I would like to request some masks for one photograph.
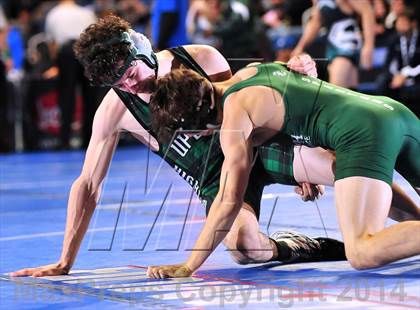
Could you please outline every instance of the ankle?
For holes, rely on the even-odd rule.
[[[273,249],[273,256],[271,260],[272,261],[285,261],[290,258],[291,252],[290,254],[290,249],[286,242],[282,241],[275,241],[274,239],[270,238],[269,239]]]

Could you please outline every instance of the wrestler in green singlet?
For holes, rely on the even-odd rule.
[[[192,186],[206,207],[207,214],[219,189],[220,173],[224,158],[223,153],[220,147],[219,134],[215,133],[211,136],[191,136],[184,134],[178,134],[170,144],[159,142],[159,150],[154,153],[163,158],[171,167]],[[248,186],[244,199],[254,210],[255,214],[259,218],[262,195],[264,186],[275,183],[289,185],[297,185],[293,175],[293,145],[291,139],[284,136],[271,144],[270,141],[256,151],[259,155],[253,167],[250,177],[252,181]],[[154,136],[150,126],[150,111],[148,103],[137,96],[115,88],[114,90],[139,123]],[[185,67],[193,70],[208,79],[208,77],[202,68],[197,64],[183,47],[177,47],[168,49],[174,56],[176,60]]]
[[[285,116],[284,125],[281,132],[291,136],[295,144],[300,144],[308,146],[319,146],[336,151],[336,180],[352,176],[362,176],[384,181],[391,185],[394,167],[414,186],[420,186],[420,121],[410,110],[400,103],[389,98],[378,96],[370,96],[339,87],[318,79],[294,73],[279,63],[256,65],[257,74],[230,87],[223,95],[223,101],[232,93],[249,86],[266,86],[278,91],[283,97],[285,108]]]

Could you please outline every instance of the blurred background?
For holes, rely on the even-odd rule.
[[[320,79],[331,80],[327,68],[330,60],[330,41],[347,43],[349,32],[362,40],[369,20],[375,37],[372,66],[367,69],[353,61],[358,74],[357,85],[348,85],[364,93],[390,96],[404,103],[419,116],[420,96],[420,41],[417,37],[420,13],[420,0],[369,0],[372,11],[371,16],[358,12],[347,13],[347,0],[319,0],[315,9],[311,0],[78,0],[47,1],[43,0],[0,0],[0,152],[15,152],[41,150],[60,150],[86,148],[89,140],[93,116],[107,89],[91,87],[83,75],[82,69],[74,58],[72,45],[84,28],[99,18],[111,13],[121,16],[132,24],[132,28],[147,35],[157,51],[173,46],[189,44],[207,44],[216,47],[229,61],[234,72],[254,59],[267,62],[275,60],[286,61],[300,49],[301,37],[307,27],[314,29],[316,36],[301,49],[316,59]],[[355,20],[357,25],[350,24],[341,29],[334,25],[350,17]],[[313,16],[316,9],[323,14],[323,22],[315,27]]]

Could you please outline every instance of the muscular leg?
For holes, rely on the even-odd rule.
[[[258,263],[270,261],[274,257],[278,256],[276,245],[264,234],[260,232],[257,218],[252,208],[248,204],[244,203],[230,231],[224,240],[224,244],[230,251],[233,260],[239,264]]]
[[[230,231],[224,240],[224,244],[229,250],[234,261],[240,264],[258,263],[262,263],[270,261],[276,261],[292,263],[300,262],[315,261],[345,260],[344,246],[342,242],[328,238],[311,238],[302,234],[294,232],[280,231],[275,232],[270,238],[260,231],[257,219],[253,210],[248,204],[244,204]]]
[[[329,77],[329,82],[336,85],[348,88],[356,88],[358,84],[358,73],[357,69],[349,59],[344,57],[336,57],[328,67]]]
[[[382,181],[364,177],[348,177],[335,182],[335,195],[338,218],[345,245],[346,255],[351,264],[354,268],[359,269],[378,267],[396,260],[420,254],[420,222],[416,221],[408,221],[384,228],[385,221],[388,214],[392,197],[391,189],[389,185]]]

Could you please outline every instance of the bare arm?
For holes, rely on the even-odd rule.
[[[225,156],[225,160],[222,167],[219,191],[210,209],[208,217],[191,254],[188,260],[185,264],[165,266],[152,266],[148,268],[148,276],[154,278],[177,277],[186,277],[199,268],[225,237],[230,229],[242,205],[244,195],[248,182],[249,175],[252,165],[252,147],[249,141],[249,137],[252,130],[252,123],[245,110],[238,106],[237,102],[229,102],[225,109],[224,122],[221,131],[221,145]]]
[[[93,128],[93,134],[88,147],[84,164],[81,174],[73,184],[69,196],[66,227],[62,253],[60,260],[69,270],[74,262],[79,248],[87,229],[92,215],[99,197],[102,184],[112,158],[118,139],[118,132],[108,127],[110,124],[104,124],[104,120],[110,118],[105,116],[109,111],[100,111],[95,117]]]
[[[252,167],[252,146],[248,138],[252,129],[252,124],[246,112],[235,107],[228,113],[225,112],[224,126],[222,126],[220,139],[225,158],[222,168],[219,191],[211,208],[204,227],[195,245],[194,250],[187,262],[187,266],[193,271],[198,269],[218,245],[223,240],[230,229],[242,205],[244,194],[248,184],[249,174]]]
[[[319,147],[315,148],[311,148],[303,146],[294,146],[294,154],[293,169],[295,179],[299,182],[321,184],[329,186],[333,186],[335,177],[335,152],[323,149]],[[419,220],[420,218],[420,209],[414,200],[399,186],[395,182],[391,185],[393,193],[393,197],[388,217],[396,221]]]
[[[375,40],[375,17],[373,7],[369,0],[348,0],[349,5],[353,8],[355,12],[359,14],[361,17],[362,26],[363,30],[363,46],[361,52],[361,57],[360,62],[363,68],[370,69],[372,65],[372,56],[374,48]]]
[[[217,82],[224,81],[230,78],[232,75],[229,64],[222,54],[218,50],[213,47],[206,45],[186,45],[185,48],[190,54],[197,63],[199,65],[200,65],[210,78],[211,82]]]
[[[96,113],[93,125],[92,136],[87,151],[81,175],[76,179],[71,188],[68,202],[66,226],[61,256],[58,262],[50,265],[27,269],[23,269],[11,274],[13,276],[45,276],[52,275],[67,274],[74,263],[77,254],[95,208],[99,197],[102,183],[107,171],[118,140],[118,123],[124,112],[123,106],[117,102],[118,98],[114,92],[110,91],[104,99]]]
[[[301,54],[307,46],[308,45],[316,38],[321,27],[321,18],[319,9],[316,4],[317,0],[313,0],[313,4],[311,13],[311,17],[305,27],[304,32],[298,43],[292,53],[293,56]]]

